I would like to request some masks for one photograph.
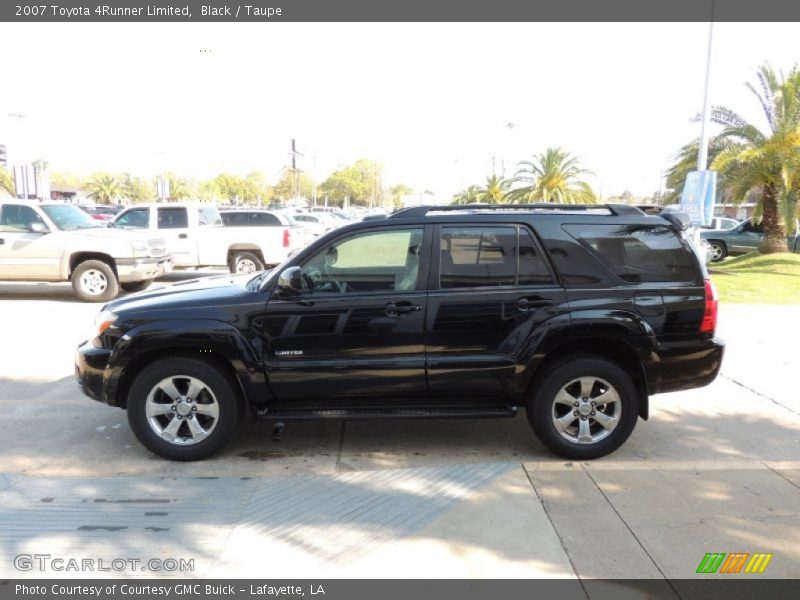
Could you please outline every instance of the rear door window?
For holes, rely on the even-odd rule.
[[[682,243],[674,231],[669,226],[653,225],[619,224],[569,224],[562,227],[565,231],[594,254],[619,277],[626,282],[646,282],[693,281],[697,279],[699,272],[690,252]]]
[[[470,226],[442,227],[440,243],[440,289],[544,284],[552,281],[549,270],[530,232],[523,228],[512,226]]]
[[[168,208],[158,208],[158,229],[177,229],[188,228],[188,215],[186,207],[170,207]]]

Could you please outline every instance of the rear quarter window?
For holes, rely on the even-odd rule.
[[[624,281],[633,283],[646,282],[691,282],[699,279],[699,272],[690,250],[686,248],[674,231],[669,226],[642,224],[567,224],[562,227],[567,233],[596,256],[618,276]]]

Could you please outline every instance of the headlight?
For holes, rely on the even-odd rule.
[[[146,242],[142,241],[131,241],[132,250],[135,252],[148,252],[148,246]]]
[[[113,312],[106,310],[102,310],[97,316],[95,320],[91,338],[94,338],[100,335],[104,332],[116,321],[117,317]]]

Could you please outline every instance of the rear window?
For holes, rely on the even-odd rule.
[[[255,226],[275,226],[282,225],[281,221],[276,215],[268,213],[251,213],[250,218],[250,225]]]
[[[604,262],[612,271],[624,281],[632,282],[693,281],[698,278],[698,270],[692,258],[692,253],[684,247],[677,235],[670,227],[658,225],[610,224],[571,224],[562,226],[565,231]]]

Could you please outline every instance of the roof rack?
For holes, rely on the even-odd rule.
[[[520,204],[485,204],[473,203],[462,205],[421,206],[399,209],[391,214],[389,218],[412,218],[425,216],[430,212],[447,212],[483,210],[498,211],[507,210],[512,211],[537,210],[548,211],[577,212],[603,209],[616,216],[642,216],[646,214],[635,205],[617,204],[573,205],[546,203]]]

